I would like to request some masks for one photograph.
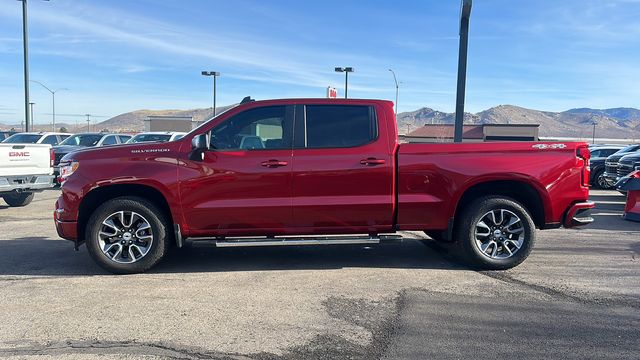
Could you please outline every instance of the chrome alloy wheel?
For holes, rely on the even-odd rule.
[[[600,173],[602,174],[599,174],[596,180],[596,181],[598,185],[601,189],[609,189],[613,187],[613,183],[607,178],[604,175],[604,173]]]
[[[512,257],[523,245],[525,240],[524,227],[523,223],[519,217],[511,211],[504,209],[495,209],[484,214],[476,224],[475,229],[475,245],[482,254],[492,259],[506,259]]]
[[[99,246],[105,256],[111,260],[118,263],[133,263],[142,259],[150,250],[153,240],[153,234],[149,221],[139,214],[132,211],[119,211],[107,216],[102,222],[98,235]]]

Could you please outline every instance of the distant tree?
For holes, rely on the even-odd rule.
[[[63,126],[63,128],[62,126],[59,130],[59,132],[63,133],[67,133],[68,131],[68,129],[67,128]]]
[[[12,132],[17,132],[16,128],[14,127],[13,127],[9,130]]]
[[[102,132],[110,132],[110,130],[106,128],[105,128],[100,131]]]

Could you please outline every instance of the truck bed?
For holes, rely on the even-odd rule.
[[[533,188],[535,193],[528,196],[539,196],[544,215],[544,219],[538,219],[541,225],[560,223],[563,214],[569,206],[577,201],[588,199],[588,187],[582,186],[582,159],[575,155],[579,147],[586,147],[587,143],[503,142],[489,143],[439,144],[400,144],[398,154],[398,223],[400,228],[414,228],[420,224],[431,229],[437,228],[445,229],[462,195],[475,185],[487,182],[503,181],[503,188],[520,194],[526,185],[529,189]]]

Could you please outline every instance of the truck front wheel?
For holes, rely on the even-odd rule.
[[[4,200],[9,206],[14,207],[22,207],[27,205],[31,203],[34,197],[34,193],[30,192],[24,192],[20,193],[16,192],[11,192],[13,193],[6,194],[2,196]]]
[[[159,262],[167,254],[170,242],[168,222],[163,214],[154,204],[142,198],[134,197],[120,197],[108,201],[97,208],[92,214],[87,224],[86,231],[86,243],[90,255],[101,267],[113,273],[123,274],[144,272]]]
[[[521,204],[510,198],[499,196],[487,196],[476,200],[463,210],[460,218],[456,222],[454,237],[459,246],[460,253],[470,265],[483,269],[500,270],[512,268],[525,260],[532,250],[535,240],[535,226],[531,216]]]

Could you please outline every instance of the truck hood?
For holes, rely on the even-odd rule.
[[[619,161],[620,163],[631,164],[637,163],[640,162],[640,153],[633,153],[622,157]]]
[[[79,160],[104,159],[115,158],[119,159],[137,157],[147,155],[161,155],[169,157],[175,157],[181,145],[180,141],[156,143],[140,143],[101,147],[87,147],[81,148],[63,157],[62,161]]]
[[[606,158],[606,162],[616,162],[620,161],[620,159],[626,156],[638,154],[634,152],[629,152],[631,153],[616,154],[610,155],[610,156]]]

